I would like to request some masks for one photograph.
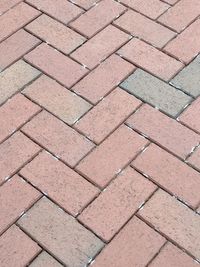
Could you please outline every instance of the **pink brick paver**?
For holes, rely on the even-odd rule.
[[[120,83],[124,79],[136,69],[136,67],[123,59],[117,55],[114,54],[108,58],[79,82],[72,88],[76,93],[82,96],[87,99],[91,102],[95,104],[100,100]]]
[[[96,143],[100,143],[104,139],[122,123],[125,119],[131,115],[135,109],[139,106],[141,102],[139,100],[118,88],[113,91],[102,101],[97,105],[75,124],[75,128],[84,133],[88,137]],[[123,104],[126,103],[126,105]]]
[[[178,197],[195,208],[200,202],[200,194],[199,196],[200,188],[200,183],[199,176],[198,172],[197,172],[181,161],[157,146],[152,144],[140,155],[133,161],[132,165],[141,172],[145,174],[159,185]]]
[[[41,248],[33,240],[20,230],[17,226],[13,225],[0,237],[0,256],[1,266],[4,267],[18,267],[25,266],[40,252]]]
[[[108,186],[106,191],[102,192],[102,194],[93,201],[82,213],[79,217],[80,220],[97,234],[105,240],[108,241],[112,238],[114,234],[118,232],[123,225],[134,213],[148,197],[152,194],[156,187],[150,182],[143,177],[135,171],[129,167],[123,172]],[[124,216],[120,216],[121,213]]]
[[[69,212],[75,215],[95,197],[99,191],[98,189],[88,182],[78,174],[46,152],[42,152],[31,162],[23,168],[19,173],[24,177],[31,183],[42,191],[59,204]],[[74,187],[74,183],[77,185]]]
[[[130,41],[118,51],[118,54],[122,56],[123,58],[128,59],[128,60],[156,76],[166,81],[173,77],[176,73],[182,69],[184,65],[182,63],[167,55],[150,45],[138,39],[135,38]]]
[[[197,267],[200,263],[200,87],[200,0],[0,0],[0,267],[184,267]]]

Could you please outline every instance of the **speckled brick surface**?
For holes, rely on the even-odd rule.
[[[0,267],[187,267],[198,267],[200,263],[200,56],[200,0],[34,0],[0,0]]]

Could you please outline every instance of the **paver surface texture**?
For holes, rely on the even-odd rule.
[[[0,0],[0,267],[185,267],[200,267],[200,0]]]

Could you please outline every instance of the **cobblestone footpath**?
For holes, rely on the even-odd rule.
[[[0,0],[0,267],[135,267],[200,267],[200,54],[200,0],[55,0]]]

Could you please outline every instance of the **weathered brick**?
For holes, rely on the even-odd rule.
[[[144,16],[132,10],[130,10],[116,20],[115,19],[114,24],[127,31],[134,36],[136,36],[146,41],[159,48],[161,48],[170,40],[175,36],[175,33],[167,28]]]
[[[187,64],[200,52],[200,19],[198,19],[193,23],[185,30],[179,35],[174,39],[167,44],[165,48],[165,51],[170,54],[174,56]]]
[[[157,230],[163,233],[169,238],[189,252],[198,259],[200,259],[200,234],[199,230],[200,228],[200,224],[199,215],[194,212],[186,206],[165,192],[159,189],[154,195],[145,205],[143,209],[139,211],[139,215],[154,226]]]
[[[182,70],[172,79],[170,83],[183,91],[195,97],[196,98],[199,94],[200,96],[200,56],[196,57],[191,63]]]
[[[134,66],[121,58],[117,55],[113,54],[95,69],[91,72],[79,82],[72,88],[75,92],[94,103],[95,104],[115,87],[128,75],[133,71],[135,70],[135,66]]]
[[[2,14],[11,8],[15,5],[23,1],[21,0],[8,0],[10,1],[6,0],[1,0],[0,5],[0,15]]]
[[[24,3],[20,3],[13,8],[9,10],[9,11],[3,14],[0,18],[0,29],[1,27],[0,36],[0,41],[1,41],[6,38],[10,35],[12,34],[22,27],[30,21],[39,16],[40,12],[37,10],[28,5],[23,2]]]
[[[11,224],[15,222],[20,215],[33,204],[39,198],[40,194],[37,190],[24,181],[17,175],[13,177],[0,187],[0,233],[10,226]]]
[[[17,226],[14,225],[6,231],[0,238],[0,266],[3,267],[19,267],[28,265],[31,260],[39,253],[41,249],[40,248],[36,243],[20,230]]]
[[[20,94],[18,94],[12,98],[8,101],[2,106],[0,108],[0,126],[1,124],[0,131],[0,142],[1,142],[7,137],[15,131],[40,110],[40,107],[39,107]]]
[[[98,3],[92,8],[70,24],[72,27],[82,34],[90,38],[92,36],[114,20],[117,17],[126,10],[126,8],[120,4],[112,0],[104,0],[99,3]]]
[[[19,220],[19,225],[28,232],[31,236],[45,247],[53,254],[65,264],[68,266],[85,266],[98,252],[102,248],[103,244],[97,237],[85,228],[80,224],[72,217],[66,213],[53,203],[46,198],[43,198],[32,207],[25,216]]]
[[[118,176],[106,189],[106,191],[103,191],[98,198],[97,198],[83,211],[79,217],[80,220],[91,229],[99,236],[105,240],[108,241],[113,237],[135,212],[146,199],[152,194],[156,187],[150,182],[143,177],[131,168],[129,166],[125,171]]]
[[[86,43],[84,44],[74,52],[70,56],[85,65],[91,69],[98,65],[99,63],[107,57],[114,52],[129,39],[129,35],[123,32],[111,25],[109,25],[103,30],[92,38]]]
[[[6,180],[18,170],[22,167],[23,163],[24,164],[36,154],[38,153],[40,148],[20,132],[17,132],[11,137],[0,145],[0,183],[5,181]]]
[[[53,17],[62,22],[65,24],[69,23],[71,20],[75,19],[78,15],[82,13],[82,9],[79,8],[68,1],[64,0],[27,0],[27,2],[31,4],[37,8]]]
[[[200,188],[200,174],[178,159],[157,146],[152,144],[141,154],[134,160],[132,164],[135,168],[148,176],[160,186],[174,195],[177,196],[185,202],[192,206],[194,208],[196,208],[200,202],[200,194],[199,196]]]
[[[200,148],[196,148],[198,149],[196,150],[195,151],[187,160],[188,162],[198,170],[200,170]]]
[[[62,265],[46,252],[41,252],[43,253],[40,253],[38,257],[35,259],[34,260],[29,266],[30,267],[42,267],[46,266],[51,267],[60,267],[64,266]]]
[[[56,202],[63,208],[72,214],[75,215],[91,201],[99,191],[99,190],[78,174],[61,162],[54,158],[46,152],[42,152],[32,161],[21,170],[20,173],[24,177],[32,184],[40,190],[46,194]]]
[[[148,142],[129,128],[125,126],[121,126],[111,135],[99,146],[95,149],[78,164],[77,169],[84,175],[89,179],[101,187],[105,187],[109,182],[126,164],[130,162],[133,158],[140,150]]]
[[[45,111],[43,111],[39,114],[22,128],[24,132],[30,136],[44,147],[71,166],[73,166],[93,148],[94,144],[70,127],[52,115]]]
[[[140,220],[135,217],[128,222],[128,223],[112,241],[107,246],[100,254],[95,260],[92,265],[92,267],[105,267],[112,266],[119,267],[142,266],[146,266],[147,264],[152,258],[159,250],[166,240]]]
[[[91,104],[86,101],[80,97],[74,94],[47,76],[43,75],[33,83],[30,86],[26,87],[23,93],[43,107],[57,116],[68,124],[72,124],[76,121],[85,113],[91,108]]]
[[[125,4],[139,12],[153,19],[155,19],[168,9],[170,6],[167,4],[158,0],[147,0],[149,1],[143,0],[121,0],[120,2],[124,3]]]
[[[20,58],[31,49],[40,43],[40,40],[28,33],[22,29],[21,29],[0,44],[0,56],[1,54],[0,61],[0,71],[12,64],[12,63]]]
[[[68,54],[83,43],[85,40],[85,38],[79,34],[69,28],[65,26],[61,23],[55,20],[44,14],[26,26],[26,29],[32,33],[36,35],[41,39],[50,44],[59,50],[61,50],[63,53]]]
[[[12,65],[7,69],[0,73],[0,104],[1,104],[18,91],[28,83],[40,75],[39,71],[28,64],[21,60]]]
[[[167,81],[171,78],[180,70],[185,66],[180,62],[169,56],[158,50],[154,47],[138,39],[134,38],[121,48],[117,53],[121,55],[135,64],[140,66],[140,67],[157,76],[162,79]]]
[[[128,118],[135,109],[139,106],[141,102],[127,93],[122,90],[118,88],[113,91],[104,99],[96,106],[83,117],[75,124],[75,128],[82,132],[92,140],[97,143],[99,143],[104,139],[115,129],[127,118]]]
[[[178,266],[185,267],[198,267],[198,263],[194,261],[194,260],[181,250],[179,249],[175,246],[170,243],[167,243],[167,244],[150,264],[149,267],[172,267],[180,267]]]
[[[199,97],[183,112],[179,118],[180,121],[194,130],[200,133],[200,119],[199,121],[200,115],[200,97]]]
[[[158,21],[167,26],[173,29],[178,32],[182,31],[185,28],[197,17],[199,16],[200,12],[200,4],[199,0],[193,0],[191,3],[191,0],[182,0],[177,3],[177,4],[170,8],[160,17],[159,17]]]
[[[26,60],[52,77],[57,80],[64,85],[68,87],[70,87],[75,83],[82,77],[87,73],[87,70],[77,63],[61,53],[44,43],[40,45],[35,49],[25,56]]]
[[[180,91],[166,83],[148,73],[142,70],[137,69],[134,73],[125,80],[120,86],[132,94],[146,102],[158,108],[168,114],[175,117],[179,114],[188,103],[193,99]]]
[[[163,147],[181,158],[185,159],[186,157],[193,149],[199,142],[200,138],[196,133],[182,125],[178,122],[170,118],[163,114],[159,111],[153,108],[146,104],[141,107],[139,111],[130,117],[127,122],[129,126],[133,128],[147,136],[162,147]]]

